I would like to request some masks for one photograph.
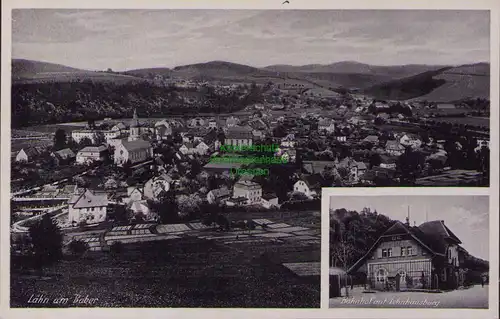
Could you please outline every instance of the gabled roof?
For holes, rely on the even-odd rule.
[[[277,198],[278,198],[275,193],[266,193],[262,195],[262,198],[265,200],[271,200]]]
[[[72,196],[68,202],[68,204],[72,205],[74,209],[85,208],[100,207],[108,205],[108,199],[106,193],[101,193],[97,194],[87,189],[80,194],[76,194]]]
[[[386,148],[394,148],[403,150],[406,148],[397,141],[393,140],[388,140],[386,143]]]
[[[106,146],[102,145],[100,146],[88,146],[80,150],[79,153],[98,153],[103,152],[107,150]]]
[[[123,147],[128,151],[134,151],[138,150],[147,149],[151,148],[151,144],[149,142],[142,140],[137,140],[133,141],[123,140],[122,143]]]
[[[72,158],[76,156],[72,150],[68,148],[67,148],[54,152],[54,156],[55,155],[62,159]]]
[[[364,141],[371,142],[378,142],[379,140],[378,136],[372,135],[368,136],[364,139]]]
[[[231,190],[230,190],[226,188],[220,188],[218,189],[214,189],[210,191],[214,196],[216,198],[220,198],[229,197],[231,194]]]
[[[309,189],[316,189],[321,188],[324,181],[323,177],[319,174],[313,174],[309,175],[303,175],[301,179],[300,180],[304,182],[305,182]]]
[[[367,259],[379,245],[382,238],[399,234],[404,235],[408,234],[425,249],[428,250],[431,254],[444,255],[435,251],[430,247],[429,243],[430,241],[426,233],[422,232],[418,227],[411,227],[404,225],[401,221],[397,221],[383,233],[371,247],[364,256],[359,259],[354,265],[349,268],[348,273],[352,272],[360,267],[363,261]]]
[[[309,173],[313,174],[316,173],[321,173],[325,168],[329,166],[333,168],[336,164],[336,162],[332,161],[308,161],[304,160],[303,163],[303,169]]]
[[[33,147],[27,147],[29,148],[24,148],[19,152],[24,151],[27,156],[35,156],[39,154],[39,152],[37,148]]]
[[[446,241],[449,240],[453,241],[458,244],[461,244],[461,242],[455,234],[445,226],[444,221],[440,220],[426,222],[422,224],[418,227],[428,238],[432,240],[431,247],[437,252],[442,254],[446,254]]]

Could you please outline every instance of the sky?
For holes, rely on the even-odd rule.
[[[153,67],[170,67],[216,60],[220,60],[260,67],[276,64],[304,65],[309,64],[327,64],[343,61],[354,61],[377,65],[425,64],[454,65],[489,61],[489,11],[405,10],[181,10],[110,10],[26,9],[12,10],[12,57],[56,63],[79,68],[94,70],[112,69],[116,71]]]
[[[410,208],[410,222],[413,227],[415,221],[417,226],[426,221],[439,220],[444,220],[445,225],[462,241],[462,246],[470,253],[476,257],[488,260],[489,252],[489,198],[485,196],[419,196],[414,195],[410,196],[330,196],[330,208],[335,209],[344,208],[348,210],[355,210],[359,212],[365,207],[369,207],[372,211],[376,210],[378,213],[383,214],[394,220],[405,222],[408,212],[408,205]]]

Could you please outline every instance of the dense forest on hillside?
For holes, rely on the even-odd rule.
[[[238,87],[230,92],[217,92],[211,85],[198,88],[178,88],[171,86],[158,86],[148,82],[120,84],[109,82],[80,81],[82,82],[18,84],[12,85],[12,127],[15,128],[37,124],[55,123],[77,121],[85,121],[89,119],[101,119],[106,117],[119,118],[132,116],[133,109],[137,108],[139,115],[146,117],[162,116],[166,114],[180,114],[204,112],[232,112],[240,110],[248,105],[263,101],[262,89],[255,85]]]
[[[345,266],[350,267],[360,258],[365,255],[380,236],[396,222],[384,215],[365,207],[361,212],[351,211],[342,208],[330,211],[330,250],[331,256],[330,265],[336,267],[344,268]],[[466,253],[463,267],[475,272],[486,272],[489,268],[489,262]]]

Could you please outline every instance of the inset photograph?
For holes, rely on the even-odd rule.
[[[489,259],[489,196],[413,196],[330,196],[330,289],[329,304],[330,308],[350,307],[355,308],[488,308]]]

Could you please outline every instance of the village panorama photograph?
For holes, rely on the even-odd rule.
[[[322,187],[447,186],[489,186],[489,11],[389,10],[144,10],[14,9],[12,13],[10,204],[11,257],[10,278],[10,307],[157,307],[320,308],[320,196]]]
[[[330,253],[329,270],[330,308],[445,308],[488,309],[489,281],[489,196],[446,196],[436,195],[428,196],[413,195],[409,196],[330,196]]]

